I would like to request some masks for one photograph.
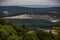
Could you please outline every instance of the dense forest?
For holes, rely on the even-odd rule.
[[[53,34],[50,30],[50,32],[45,32],[44,30],[40,30],[32,31],[27,28],[24,24],[22,25],[17,25],[9,20],[5,19],[0,19],[0,40],[60,40],[60,30],[58,26],[58,29],[56,25],[56,27],[53,26],[56,31],[57,31],[57,35]]]
[[[32,30],[39,30],[40,28],[44,29],[42,28],[47,29],[52,29],[53,26],[57,26],[60,27],[60,22],[55,22],[57,23],[46,20],[36,19],[7,19],[13,22],[18,25],[23,25],[23,24],[28,28]]]

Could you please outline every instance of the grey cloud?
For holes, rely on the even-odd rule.
[[[0,4],[1,5],[60,5],[60,0],[4,0],[0,0],[1,1]]]

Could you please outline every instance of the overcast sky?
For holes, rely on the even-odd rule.
[[[25,5],[60,5],[60,0],[0,0],[0,5],[18,5],[16,6]]]

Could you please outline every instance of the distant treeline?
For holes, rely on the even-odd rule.
[[[60,27],[60,22],[56,22],[56,24],[54,21],[54,23],[50,21],[46,20],[36,19],[7,19],[9,20],[15,23],[15,24],[22,25],[24,24],[27,28],[29,28],[33,30],[38,30],[38,28],[51,29],[52,29],[53,26],[57,26]]]

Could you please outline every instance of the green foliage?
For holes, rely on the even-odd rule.
[[[46,32],[42,30],[38,31],[36,31],[36,33],[37,37],[41,40],[53,40],[54,37],[53,34]]]
[[[16,32],[12,27],[13,26],[5,25],[0,25],[0,36],[2,40],[7,40],[5,39],[10,38],[10,36],[13,38],[17,36],[18,36]]]
[[[19,26],[9,21],[9,22],[4,19],[0,19],[0,40],[60,40],[60,30],[56,30],[58,34],[59,35],[52,34],[51,30],[50,32],[46,32],[42,30],[34,31],[29,31],[26,27],[25,25]]]
[[[22,35],[22,40],[39,40],[35,33],[35,32],[30,33],[28,32]]]
[[[13,35],[8,37],[7,40],[19,40],[19,37],[17,35],[13,34]]]

